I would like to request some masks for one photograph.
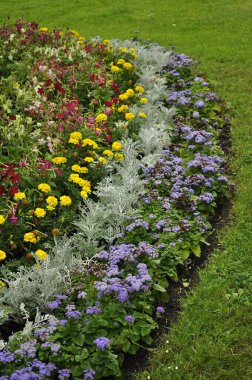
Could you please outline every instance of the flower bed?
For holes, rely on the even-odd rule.
[[[194,74],[191,61],[187,56],[166,50],[155,44],[145,45],[135,41],[106,40],[102,42],[97,38],[88,41],[75,31],[64,33],[41,28],[37,24],[20,21],[13,27],[5,26],[0,29],[1,47],[1,128],[0,163],[1,167],[0,202],[1,244],[0,248],[2,324],[10,317],[25,327],[10,337],[8,344],[2,342],[0,379],[98,379],[110,376],[119,377],[125,353],[134,354],[142,344],[152,344],[151,332],[157,327],[158,318],[165,311],[164,306],[169,297],[166,290],[170,279],[177,280],[177,269],[185,265],[190,255],[200,256],[202,247],[211,230],[210,220],[218,204],[227,195],[229,183],[224,174],[225,163],[219,140],[224,122],[220,100],[204,79]]]

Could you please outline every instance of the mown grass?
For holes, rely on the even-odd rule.
[[[252,379],[252,368],[249,341],[251,321],[249,291],[252,278],[251,269],[251,242],[252,220],[251,200],[252,178],[252,149],[251,145],[252,123],[252,78],[251,74],[252,50],[251,40],[252,28],[251,16],[252,0],[201,0],[135,0],[106,2],[102,0],[54,0],[6,1],[0,0],[0,17],[2,24],[8,16],[12,22],[19,17],[39,22],[43,26],[77,29],[85,36],[100,35],[104,38],[119,38],[123,39],[136,36],[143,39],[147,39],[169,47],[175,45],[178,51],[187,53],[197,61],[199,69],[216,84],[216,90],[233,108],[234,117],[232,122],[233,154],[231,158],[231,165],[234,172],[237,189],[229,223],[219,234],[221,247],[213,253],[206,268],[200,270],[199,283],[187,298],[182,301],[182,309],[178,322],[173,325],[149,361],[149,371],[135,375],[135,379],[141,380],[149,378],[153,380],[202,379]]]

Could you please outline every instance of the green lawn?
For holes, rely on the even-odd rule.
[[[252,123],[252,46],[251,42],[252,30],[252,0],[134,0],[108,2],[104,0],[53,0],[7,1],[0,0],[0,18],[2,23],[9,17],[12,22],[21,16],[27,20],[40,22],[41,26],[67,28],[78,30],[85,36],[100,35],[104,38],[119,38],[123,39],[135,36],[157,42],[168,47],[176,46],[177,50],[188,54],[199,63],[199,70],[216,83],[216,90],[232,106],[234,113],[232,132],[234,152],[231,165],[236,175],[237,190],[228,226],[219,233],[220,240],[222,247],[213,254],[206,268],[200,271],[200,281],[187,299],[182,302],[182,311],[178,322],[174,324],[160,346],[151,359],[149,371],[135,376],[137,380],[149,379],[153,380],[202,379],[252,379],[252,359],[249,349],[249,329],[251,322],[249,310],[249,285],[252,279],[251,269],[251,242],[252,220],[251,194],[252,184],[252,149],[251,145]]]

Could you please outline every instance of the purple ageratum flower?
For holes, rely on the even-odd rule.
[[[32,371],[32,368],[30,367],[25,367],[27,368],[22,368],[18,370],[17,370],[10,375],[10,380],[41,380],[41,376]]]
[[[86,314],[98,314],[102,312],[101,308],[97,307],[98,306],[94,306],[92,307],[88,307],[86,310]]]
[[[96,338],[93,342],[97,347],[98,348],[102,350],[102,351],[106,351],[105,350],[107,346],[108,348],[110,341],[108,338],[104,337],[99,337],[101,338]]]
[[[31,367],[36,368],[38,369],[39,373],[39,375],[46,376],[50,376],[52,372],[53,371],[57,368],[56,367],[54,364],[50,363],[44,363],[36,359],[32,361],[34,362],[29,363]],[[41,376],[38,378],[41,379]],[[19,380],[21,379],[20,377]]]
[[[91,368],[89,369],[85,369],[83,372],[84,376],[83,379],[86,380],[93,380],[94,378],[94,376],[96,372]]]
[[[125,321],[129,322],[130,323],[134,323],[135,319],[135,317],[131,315],[128,315],[124,317]]]
[[[34,358],[36,355],[36,348],[37,340],[33,340],[24,343],[20,345],[19,349],[14,352],[19,355],[23,358],[25,357],[30,358]]]
[[[68,369],[62,369],[58,371],[58,379],[67,378],[69,378],[71,374],[71,371]]]
[[[160,306],[156,308],[157,315],[158,314],[164,314],[165,312],[165,308]]]
[[[56,301],[49,302],[47,305],[48,308],[52,310],[54,310],[58,308],[60,306],[61,302],[58,300],[54,300]]]
[[[9,380],[9,376],[0,376],[0,380]]]
[[[68,318],[79,319],[81,316],[81,312],[77,310],[72,310],[74,311],[67,311],[65,314],[66,317]]]
[[[9,363],[14,361],[15,359],[15,355],[12,353],[8,351],[3,350],[3,351],[0,352],[0,363]]]
[[[65,326],[67,324],[67,320],[63,319],[59,321],[59,324],[63,326]]]
[[[195,105],[197,108],[201,108],[204,107],[205,103],[201,100],[197,100],[199,101],[196,101]]]
[[[194,111],[192,115],[194,118],[199,118],[200,115],[198,111]]]

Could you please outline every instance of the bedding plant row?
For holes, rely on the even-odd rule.
[[[1,94],[2,141],[1,146],[1,255],[2,261],[1,302],[13,319],[26,325],[6,343],[2,341],[0,379],[98,379],[110,376],[120,378],[125,353],[135,354],[140,346],[152,344],[151,332],[158,327],[158,319],[165,311],[165,304],[169,297],[166,290],[169,280],[178,280],[177,270],[186,264],[190,255],[200,256],[202,247],[211,230],[210,220],[217,206],[228,193],[229,182],[225,175],[225,163],[219,140],[225,120],[221,102],[204,79],[195,75],[191,60],[187,56],[170,51],[154,44],[146,45],[137,41],[102,41],[98,38],[88,41],[76,32],[49,31],[33,23],[25,23],[20,19],[14,27],[3,26],[0,31],[2,41]]]

